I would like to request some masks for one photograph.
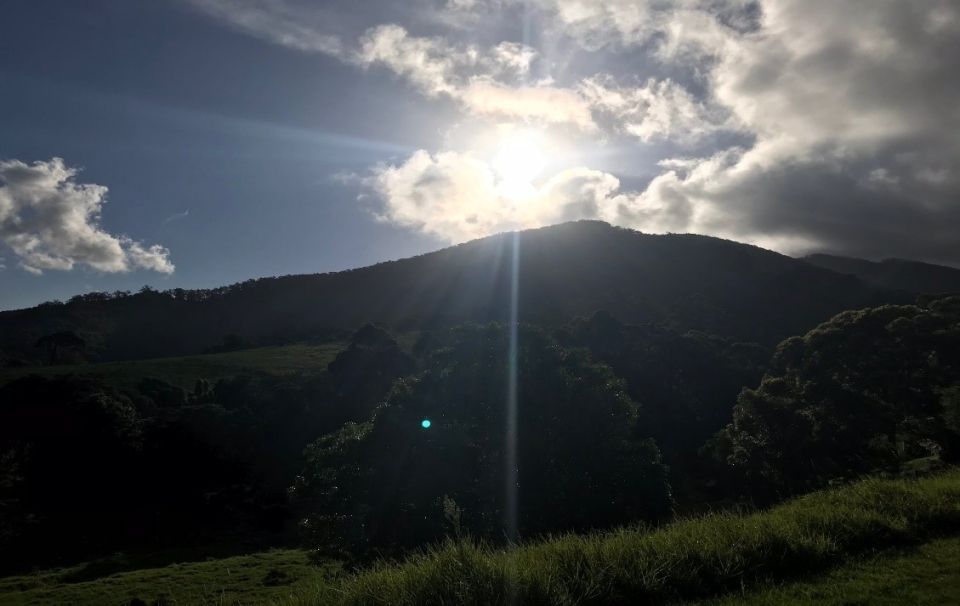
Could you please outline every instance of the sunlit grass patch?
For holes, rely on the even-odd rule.
[[[921,480],[866,480],[845,488],[814,493],[767,511],[744,516],[720,513],[675,523],[656,530],[626,530],[583,536],[569,535],[501,551],[470,543],[451,542],[426,551],[398,565],[385,564],[292,600],[296,604],[381,604],[385,605],[476,604],[570,605],[659,603],[702,598],[764,583],[820,573],[863,554],[919,543],[933,536],[960,531],[960,472],[954,471]]]
[[[301,372],[322,371],[344,347],[342,343],[332,342],[321,344],[297,344],[247,349],[227,352],[189,356],[97,363],[0,369],[0,385],[21,377],[33,374],[48,376],[71,374],[96,376],[117,387],[134,388],[143,377],[155,378],[186,389],[191,389],[199,378],[212,381],[233,376],[244,371],[256,371],[279,375]]]
[[[703,606],[896,606],[907,604],[914,606],[940,606],[960,603],[960,537],[936,540],[916,548],[864,559],[840,567],[826,574],[807,581],[779,584],[753,591],[738,593],[704,603]]]

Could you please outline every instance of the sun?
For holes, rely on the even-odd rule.
[[[536,133],[522,132],[512,132],[501,140],[491,161],[491,165],[498,179],[498,187],[502,195],[508,198],[515,199],[527,198],[535,193],[534,181],[546,167],[547,161],[540,138]]]

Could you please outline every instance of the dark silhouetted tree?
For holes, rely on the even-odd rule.
[[[497,542],[505,537],[507,445],[505,439],[509,331],[500,325],[459,328],[433,337],[437,345],[417,376],[398,381],[386,403],[366,423],[350,424],[308,447],[306,467],[292,492],[304,513],[304,527],[314,545],[361,554],[393,552],[437,540],[449,529],[450,500],[456,505],[462,530]],[[584,350],[564,350],[538,329],[521,328],[517,355],[518,387],[517,480],[518,509],[515,516],[521,534],[528,537],[554,531],[598,528],[638,520],[661,518],[670,511],[671,498],[665,470],[654,442],[637,438],[638,407],[608,367],[594,362]]]
[[[48,364],[53,365],[59,363],[64,351],[71,351],[78,352],[83,350],[86,346],[86,342],[75,333],[71,331],[62,331],[43,336],[37,340],[36,347],[47,349],[48,355]]]
[[[743,391],[733,412],[733,422],[720,432],[711,445],[714,452],[736,470],[749,489],[767,498],[809,490],[835,479],[848,479],[867,472],[897,469],[903,462],[920,457],[957,458],[959,444],[956,423],[957,391],[960,386],[960,297],[934,299],[922,305],[890,306],[844,312],[801,337],[785,340],[778,348],[770,370],[758,388]]]

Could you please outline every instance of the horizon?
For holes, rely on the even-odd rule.
[[[301,0],[185,0],[150,6],[46,0],[13,2],[1,27],[0,75],[8,85],[0,112],[0,310],[18,309],[87,292],[157,287],[194,289],[264,277],[341,271],[414,256],[496,233],[590,218],[648,233],[696,233],[752,244],[795,257],[818,253],[874,260],[897,258],[960,267],[960,149],[956,143],[959,67],[950,58],[960,52],[960,8],[947,1],[905,6],[893,1],[856,6],[781,0],[649,2],[554,0],[418,0],[408,3],[308,3]]]
[[[379,265],[403,261],[437,253],[447,249],[495,238],[500,238],[531,231],[547,230],[563,226],[586,223],[599,223],[608,227],[624,229],[646,236],[697,236],[717,239],[758,248],[765,251],[780,254],[802,262],[807,256],[824,256],[879,264],[889,262],[900,262],[921,263],[929,266],[960,270],[960,267],[942,264],[930,264],[916,260],[891,257],[879,259],[868,259],[834,254],[826,252],[818,252],[800,256],[793,256],[746,242],[690,232],[647,233],[636,229],[614,225],[602,220],[588,219],[576,220],[520,230],[505,231],[487,235],[456,244],[433,249],[405,257],[385,259],[364,265],[318,272],[310,272],[255,276],[249,277],[232,282],[184,289],[190,291],[214,290],[222,288],[228,288],[252,281],[308,276],[320,276],[361,270]],[[53,299],[18,308],[0,308],[0,313],[11,311],[19,311],[50,303],[66,303],[71,296],[64,299]],[[138,288],[149,288],[161,292],[176,290],[181,287],[157,288],[148,283]],[[109,294],[116,291],[87,291],[71,295],[76,296],[98,292]],[[139,289],[123,291],[134,295]]]
[[[615,225],[599,219],[578,219],[570,221],[523,229],[498,232],[482,236],[463,242],[435,248],[403,257],[381,259],[365,265],[330,269],[325,271],[306,271],[299,273],[293,273],[251,276],[231,282],[200,286],[183,289],[190,291],[214,290],[222,288],[228,288],[247,282],[301,276],[319,276],[361,270],[378,265],[402,261],[440,252],[444,250],[493,238],[503,237],[531,231],[546,230],[562,226],[583,223],[599,223],[609,227],[625,229],[645,236],[702,236],[754,247],[802,261],[808,257],[821,256],[880,264],[890,262],[920,263],[929,266],[960,270],[960,266],[948,264],[933,264],[917,260],[894,257],[887,257],[874,259],[841,255],[823,251],[819,251],[798,255],[791,255],[750,243],[728,238],[693,232],[648,233],[637,229]],[[41,301],[22,307],[0,307],[0,313],[10,311],[19,311],[50,303],[65,302],[74,296],[99,292],[110,294],[117,291],[105,291],[87,290],[83,292],[74,293],[62,299],[53,299]],[[178,286],[170,286],[166,288],[157,288],[152,284],[146,283],[135,289],[118,289],[132,294],[143,288],[149,288],[161,292],[183,288]]]

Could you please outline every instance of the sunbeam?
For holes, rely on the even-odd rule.
[[[507,378],[505,460],[505,532],[508,540],[515,541],[518,537],[518,479],[517,456],[518,428],[518,337],[519,265],[519,232],[514,232],[512,246],[510,300],[509,334]]]

